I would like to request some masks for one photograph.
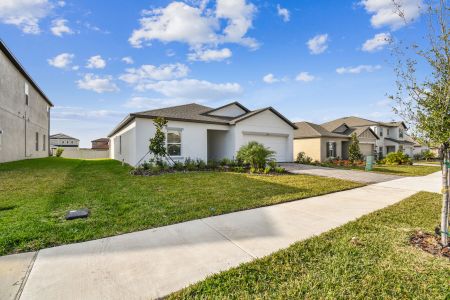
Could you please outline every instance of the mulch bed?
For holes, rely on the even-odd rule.
[[[417,231],[410,239],[410,243],[414,246],[423,250],[424,251],[429,253],[435,256],[445,257],[450,259],[450,246],[448,245],[444,247],[440,244],[440,238],[437,234],[432,234],[420,231]]]

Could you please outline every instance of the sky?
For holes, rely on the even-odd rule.
[[[391,0],[326,1],[322,0],[272,1],[248,0],[122,1],[90,0],[0,0],[0,37],[7,45],[55,105],[51,112],[51,134],[61,132],[80,139],[81,147],[90,147],[90,140],[106,136],[128,113],[194,102],[214,108],[236,100],[251,109],[272,106],[292,121],[310,121],[318,124],[340,117],[353,115],[380,121],[399,119],[392,111],[388,95],[395,92],[395,78],[389,40],[412,42],[425,33],[425,19],[420,8],[424,0],[399,0],[403,6],[406,22],[395,13]]]

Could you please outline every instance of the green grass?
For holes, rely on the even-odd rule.
[[[170,296],[170,299],[355,299],[444,299],[450,296],[450,263],[448,259],[435,257],[409,245],[408,239],[417,228],[431,232],[439,222],[440,204],[441,195],[423,192],[415,195],[397,204],[359,219],[316,237],[304,241],[266,257],[210,277],[201,282]],[[358,242],[352,242],[354,236]]]
[[[435,160],[431,161],[422,160],[420,161],[414,161],[414,163],[418,163],[429,164],[435,165],[439,165],[442,163],[439,161],[433,161]]]
[[[372,172],[382,173],[387,174],[403,176],[423,176],[431,174],[440,170],[440,166],[427,166],[405,165],[374,165]],[[364,167],[354,167],[357,169],[364,170]]]
[[[169,174],[151,177],[133,176],[129,174],[130,167],[122,167],[119,162],[111,160],[78,160],[58,158],[47,158],[0,164],[0,255],[40,249],[51,246],[83,241],[176,223],[199,218],[309,197],[361,186],[362,184],[341,180],[301,175],[263,176],[233,173],[206,172]],[[67,210],[88,207],[92,211],[89,219],[66,221],[64,217]]]
[[[440,171],[440,166],[429,166],[407,165],[374,165],[371,172],[403,176],[423,176],[431,174],[435,172]],[[365,166],[351,166],[347,167],[341,166],[327,166],[328,167],[342,169],[365,170]]]

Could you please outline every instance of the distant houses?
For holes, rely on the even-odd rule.
[[[100,139],[92,140],[91,143],[92,143],[92,147],[90,147],[94,150],[108,150],[109,148],[109,139],[107,138],[98,138]]]
[[[49,156],[50,109],[54,105],[25,70],[18,60],[0,39],[0,163],[24,159],[45,157]]]
[[[62,133],[58,133],[50,136],[50,141],[51,149],[53,150],[57,148],[78,148],[80,140]]]

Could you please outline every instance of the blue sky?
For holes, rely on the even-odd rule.
[[[424,19],[418,6],[422,0],[401,0],[408,23],[404,23],[393,11],[390,0],[321,1],[317,0],[290,1],[224,0],[194,1],[107,1],[0,0],[0,35],[56,106],[52,111],[51,133],[61,132],[80,138],[82,146],[88,147],[92,139],[105,136],[129,112],[194,102],[214,107],[236,100],[252,109],[268,106],[274,107],[293,121],[305,120],[318,123],[342,116],[355,115],[378,120],[391,120],[395,118],[386,95],[395,91],[391,57],[387,40],[391,38],[410,41],[424,34]]]

